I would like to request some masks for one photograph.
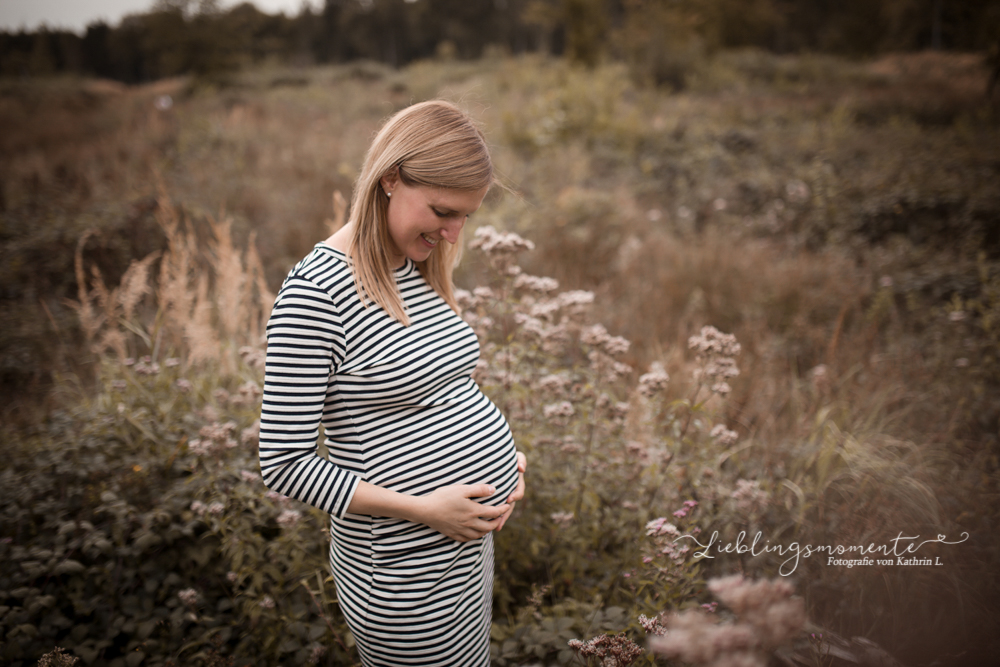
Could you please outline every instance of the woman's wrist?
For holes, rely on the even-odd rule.
[[[424,523],[420,520],[423,510],[423,504],[420,497],[412,496],[381,487],[364,481],[360,481],[348,509],[350,513],[373,516],[380,516],[403,519],[419,523]]]

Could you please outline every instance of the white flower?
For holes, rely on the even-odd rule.
[[[560,422],[566,418],[572,417],[575,412],[573,405],[567,401],[561,401],[563,402],[547,405],[543,407],[543,413],[546,419]]]
[[[711,385],[711,391],[724,397],[728,395],[731,391],[731,388],[729,384],[725,382],[719,382]]]
[[[492,289],[485,286],[481,286],[474,288],[473,293],[476,298],[480,300],[491,299],[496,299],[495,295]]]
[[[669,376],[660,362],[654,362],[650,365],[649,372],[643,375],[639,379],[639,392],[643,395],[649,397],[664,390],[669,382]]]
[[[198,592],[194,588],[189,588],[179,592],[178,597],[184,604],[190,606],[196,604],[199,598]]]
[[[514,287],[541,293],[548,293],[558,289],[558,282],[554,278],[533,276],[525,274],[520,274],[514,281]]]
[[[478,305],[478,300],[467,290],[456,288],[454,291],[454,297],[459,306],[464,309],[473,308]]]
[[[301,516],[301,512],[291,509],[286,509],[278,516],[277,521],[280,525],[287,527],[294,526],[299,520]]]
[[[737,356],[741,352],[741,347],[733,334],[726,334],[722,333],[712,326],[703,326],[699,334],[689,337],[689,347],[695,350],[699,356],[713,354],[729,357]]]
[[[591,326],[582,328],[580,332],[580,338],[581,342],[587,345],[596,346],[604,344],[610,337],[604,326],[600,324],[596,324]]]
[[[738,439],[738,433],[728,429],[722,424],[718,424],[710,431],[710,436],[723,446],[729,446],[735,443]]]
[[[731,497],[737,501],[737,508],[739,512],[750,514],[755,514],[760,512],[767,507],[769,500],[767,492],[760,488],[759,481],[740,479],[737,483],[736,489],[731,493]]]
[[[555,393],[559,393],[567,386],[568,382],[567,378],[557,375],[545,375],[537,381],[537,388],[544,392]]]
[[[617,356],[628,352],[631,343],[623,337],[619,336],[609,336],[604,342],[603,346],[606,353],[613,356]]]
[[[558,298],[563,307],[585,307],[594,303],[594,293],[589,291],[579,290],[571,290],[560,294]]]
[[[660,517],[647,523],[646,528],[646,534],[649,536],[666,536],[679,537],[680,533],[674,524],[668,522],[665,517]]]

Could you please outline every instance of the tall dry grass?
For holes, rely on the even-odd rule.
[[[108,288],[96,266],[92,266],[89,280],[84,267],[83,249],[93,232],[88,229],[78,243],[75,266],[78,283],[78,299],[69,303],[80,319],[85,339],[92,353],[99,357],[111,352],[121,362],[147,356],[152,364],[180,356],[189,367],[210,365],[226,373],[233,373],[242,354],[263,348],[263,331],[275,298],[263,278],[263,268],[256,249],[255,234],[251,234],[245,251],[235,247],[231,232],[232,220],[222,215],[198,221],[184,215],[161,187],[155,216],[167,239],[167,249],[132,262],[117,287]],[[200,223],[207,233],[207,243],[200,245],[193,226]],[[155,281],[151,273],[152,265],[160,261]]]

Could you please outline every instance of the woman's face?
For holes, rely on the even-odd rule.
[[[455,190],[422,186],[408,186],[396,175],[382,177],[380,184],[387,193],[391,193],[388,208],[388,228],[392,246],[388,251],[394,268],[402,267],[407,257],[416,262],[425,261],[440,242],[456,243],[460,232],[468,217],[479,208],[489,188],[473,191]]]

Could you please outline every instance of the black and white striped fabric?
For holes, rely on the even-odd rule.
[[[359,479],[410,495],[423,495],[445,485],[490,483],[497,493],[479,502],[501,505],[517,485],[516,454],[510,428],[502,415],[470,377],[480,355],[476,334],[428,285],[410,259],[395,275],[412,324],[405,328],[376,306],[362,307],[343,253],[321,243],[291,271],[277,298],[267,329],[268,342],[260,436],[260,463],[266,486],[331,513],[331,562],[341,606],[365,665],[488,666],[493,576],[493,535],[461,544],[425,526],[397,519],[351,514],[347,510]],[[318,456],[316,444],[322,422],[329,459]]]

